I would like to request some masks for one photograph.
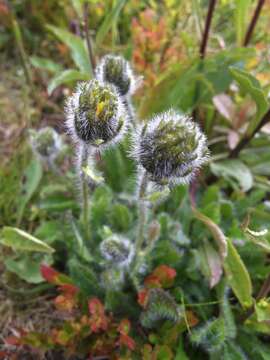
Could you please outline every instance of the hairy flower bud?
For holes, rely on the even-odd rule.
[[[121,96],[134,93],[134,92],[138,86],[139,82],[135,77],[131,68],[128,62],[124,58],[120,56],[110,55],[106,55],[101,61],[99,65],[97,66],[96,71],[96,76],[100,81],[104,81],[112,84],[116,86]]]
[[[96,79],[79,84],[76,92],[68,99],[66,108],[67,118],[67,124],[70,131],[74,138],[83,141],[83,142],[99,148],[107,146],[120,140],[126,128],[126,117],[123,105],[119,95],[113,85],[101,83]]]
[[[169,293],[159,288],[154,288],[149,290],[147,303],[145,311],[141,314],[141,318],[140,320],[142,325],[147,328],[152,328],[156,326],[159,321],[169,320],[175,323],[179,320],[179,310],[174,300]]]
[[[31,141],[32,146],[34,150],[39,155],[44,158],[52,158],[56,157],[60,150],[61,146],[61,139],[59,135],[53,128],[49,127],[45,127],[38,130],[37,131],[33,130],[30,131]]]
[[[113,235],[103,240],[100,246],[100,250],[105,259],[111,263],[115,265],[120,267],[124,267],[128,266],[133,258],[134,254],[134,248],[133,244],[131,244],[129,240],[125,238],[118,235]]]
[[[201,131],[198,125],[189,118],[172,109],[158,115],[139,130],[134,139],[134,144],[133,155],[141,166],[148,173],[150,180],[161,185],[169,185],[189,183],[200,166],[206,162],[209,156],[205,135]]]

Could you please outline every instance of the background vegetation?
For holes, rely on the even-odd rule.
[[[269,49],[270,2],[266,0],[165,0],[161,1],[111,0],[106,1],[0,0],[0,103],[0,147],[1,153],[0,182],[0,243],[0,358],[7,359],[87,359],[152,359],[243,359],[270,360],[269,338],[270,332],[270,270],[269,199],[270,183],[269,92],[270,88]],[[189,186],[177,186],[164,201],[153,202],[146,239],[160,237],[146,261],[148,267],[138,280],[137,289],[128,284],[123,290],[99,291],[100,269],[91,267],[93,256],[97,263],[102,261],[98,252],[93,254],[81,239],[80,207],[73,163],[74,149],[65,133],[64,102],[78,81],[91,79],[94,75],[94,67],[101,57],[108,53],[120,54],[130,61],[135,72],[143,75],[143,83],[132,99],[140,121],[147,121],[152,115],[172,107],[193,116],[207,136],[212,159]],[[134,162],[126,155],[130,143],[128,138],[119,146],[97,157],[97,166],[106,181],[94,189],[91,199],[91,227],[96,247],[110,232],[132,236],[138,217],[134,192],[136,187]],[[60,134],[63,145],[53,165],[39,158],[31,145],[31,129],[36,130],[50,125]],[[141,313],[145,314],[144,296],[154,288],[169,294],[170,300],[151,310],[150,320],[142,326]],[[177,305],[181,315],[176,324],[170,306],[171,297]]]

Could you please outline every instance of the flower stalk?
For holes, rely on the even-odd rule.
[[[89,188],[86,176],[87,176],[84,171],[84,169],[87,165],[87,161],[90,154],[89,153],[89,149],[84,143],[81,147],[81,154],[79,164],[79,171],[81,180],[82,206],[82,218],[85,236],[86,242],[90,241],[90,227],[89,220],[90,222],[89,205]]]
[[[146,214],[147,209],[146,208],[145,197],[147,188],[148,180],[147,172],[143,170],[140,181],[139,185],[138,204],[138,225],[136,243],[136,253],[137,255],[140,251],[142,247],[144,240],[144,231],[147,217]]]

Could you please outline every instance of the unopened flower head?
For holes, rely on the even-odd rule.
[[[59,135],[53,128],[49,127],[45,127],[38,130],[37,131],[33,130],[30,131],[31,143],[34,150],[37,154],[44,158],[52,158],[56,157],[60,150],[62,141]]]
[[[100,249],[101,253],[106,260],[114,265],[118,267],[127,267],[131,262],[134,256],[134,247],[129,240],[119,235],[114,234],[101,242]]]
[[[197,170],[208,160],[209,154],[206,142],[206,137],[201,131],[198,125],[189,118],[172,109],[158,115],[139,130],[134,138],[134,144],[133,155],[143,169],[145,169],[151,181],[161,185],[171,185],[189,183],[196,173]]]
[[[110,55],[106,55],[101,61],[99,65],[98,65],[96,69],[96,73],[97,79],[110,83],[116,86],[121,96],[122,95],[133,94],[139,85],[141,79],[135,77],[131,68],[128,62],[124,58],[120,56]]]
[[[175,323],[179,320],[179,310],[177,305],[174,300],[169,293],[162,289],[156,288],[152,288],[148,294],[148,298],[145,311],[141,315],[140,320],[142,325],[147,328],[152,328],[156,326],[160,321],[164,321],[168,320]]]
[[[124,108],[121,100],[116,89],[113,85],[102,83],[95,79],[88,82],[79,84],[76,92],[68,99],[66,109],[68,127],[75,140],[79,140],[90,145],[101,148],[112,144],[120,140],[126,128],[126,118]]]

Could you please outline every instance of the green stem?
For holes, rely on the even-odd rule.
[[[34,86],[31,73],[27,55],[24,46],[23,42],[22,35],[16,16],[10,1],[8,0],[6,1],[7,5],[9,9],[11,18],[11,23],[12,29],[17,46],[21,59],[22,64],[24,71],[25,76],[28,83],[28,84],[33,92],[34,94]]]
[[[90,218],[89,209],[89,189],[87,180],[86,175],[83,170],[83,168],[87,166],[87,162],[89,155],[89,150],[86,145],[83,145],[81,150],[82,152],[79,166],[80,166],[79,170],[81,179],[82,187],[82,216],[85,235],[86,241],[90,241],[90,229],[89,222]]]
[[[139,201],[138,210],[138,215],[139,217],[138,222],[138,226],[136,242],[136,255],[140,251],[144,241],[144,231],[146,220],[146,207],[144,198],[145,196],[147,187],[148,179],[146,171],[144,171],[141,178],[139,186],[139,196],[138,203]]]

